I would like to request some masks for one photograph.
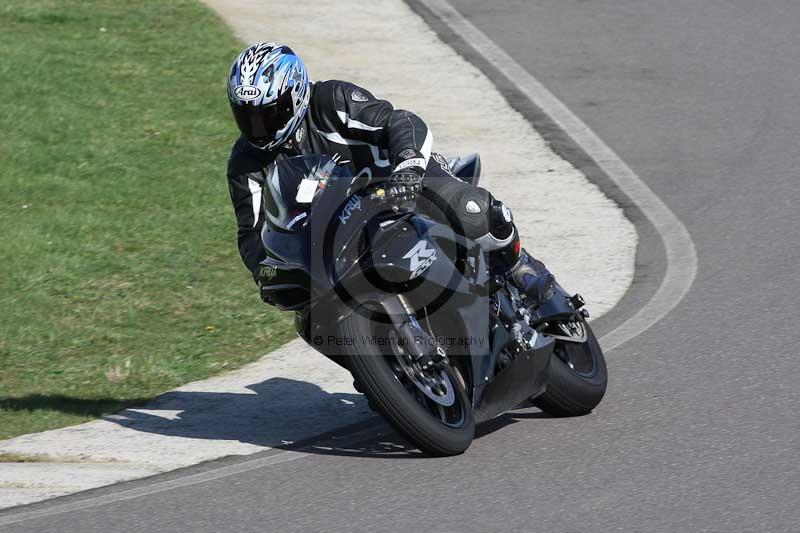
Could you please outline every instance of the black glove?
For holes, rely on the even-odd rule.
[[[388,179],[386,184],[388,197],[397,201],[402,202],[414,200],[417,192],[421,190],[422,186],[422,170],[415,167],[411,167],[393,172]]]

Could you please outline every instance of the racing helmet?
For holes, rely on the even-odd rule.
[[[256,43],[240,53],[231,67],[228,83],[228,98],[237,125],[243,136],[256,147],[267,150],[276,148],[289,140],[307,112],[311,90],[307,71],[301,59],[287,46],[274,43]]]

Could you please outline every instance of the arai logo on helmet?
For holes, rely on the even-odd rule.
[[[249,101],[254,100],[260,97],[263,92],[257,87],[249,85],[240,85],[236,86],[233,92],[235,96],[239,99],[243,101]]]

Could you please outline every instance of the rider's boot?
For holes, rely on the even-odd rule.
[[[510,281],[523,293],[537,305],[544,303],[552,297],[555,285],[554,277],[541,261],[534,258],[522,248],[517,229],[514,224],[508,208],[495,199],[491,204],[490,220],[492,220],[490,235],[478,240],[483,242],[479,242],[486,253],[490,271],[494,275],[499,275]]]
[[[553,296],[555,288],[555,278],[549,271],[542,262],[529,255],[526,250],[521,249],[518,261],[510,270],[509,273],[515,285],[538,305],[545,303]]]

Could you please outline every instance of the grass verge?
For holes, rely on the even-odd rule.
[[[235,131],[225,100],[224,79],[239,45],[221,21],[194,0],[116,0],[6,0],[0,8],[0,175],[0,361],[0,438],[78,423],[148,399],[178,385],[241,366],[293,337],[290,318],[260,303],[255,287],[239,260],[235,242],[235,222],[227,191],[224,168]]]

